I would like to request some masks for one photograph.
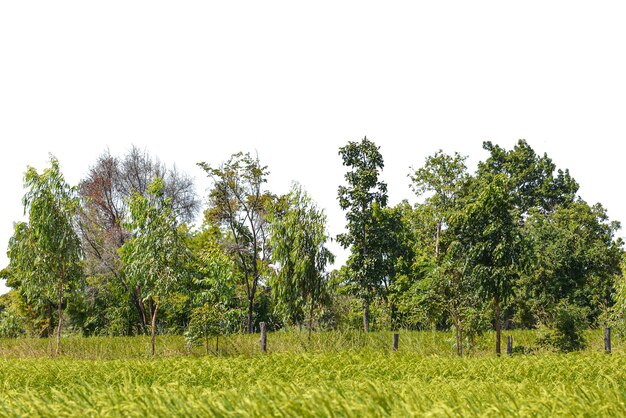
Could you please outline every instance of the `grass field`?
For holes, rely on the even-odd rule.
[[[199,348],[190,353],[180,337],[164,337],[159,340],[159,357],[148,359],[148,340],[141,338],[70,338],[64,342],[64,356],[49,359],[46,340],[0,340],[0,416],[370,416],[626,416],[626,354],[618,341],[614,341],[615,352],[610,355],[602,354],[601,333],[591,332],[589,338],[600,341],[583,352],[570,354],[537,353],[498,358],[491,354],[491,338],[486,335],[472,355],[461,359],[455,357],[450,333],[418,333],[401,333],[400,352],[390,352],[391,334],[332,333],[317,335],[311,345],[299,333],[278,333],[268,335],[268,355],[258,354],[258,336],[233,336],[223,339],[220,355],[202,356]],[[515,332],[514,340],[532,345],[533,333]]]

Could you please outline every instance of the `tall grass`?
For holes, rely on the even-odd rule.
[[[316,334],[309,344],[305,332],[280,332],[268,334],[268,354],[260,354],[259,335],[233,335],[220,339],[220,352],[206,356],[200,347],[190,349],[180,336],[161,336],[158,341],[158,356],[151,358],[149,338],[87,338],[71,337],[63,339],[63,356],[52,358],[48,340],[42,339],[0,340],[0,416],[183,416],[187,417],[226,416],[329,416],[333,417],[394,416],[626,416],[626,352],[621,340],[614,340],[612,356],[604,354],[601,331],[588,332],[589,348],[583,352],[564,354],[535,351],[528,355],[494,357],[493,333],[480,336],[468,357],[456,358],[453,334],[436,332],[401,332],[399,352],[391,351],[392,333],[337,332]],[[515,331],[513,335],[516,346],[534,347],[535,332]]]
[[[366,349],[333,353],[279,353],[249,357],[173,357],[154,360],[142,359],[123,360],[21,359],[0,359],[0,415],[7,416],[347,416],[619,416],[626,415],[626,356],[620,354],[609,356],[598,353],[580,353],[564,355],[548,354],[533,356],[459,358],[420,355],[413,353],[390,353]]]

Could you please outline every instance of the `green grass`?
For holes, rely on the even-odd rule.
[[[492,335],[484,336],[470,357],[455,357],[451,334],[423,332],[401,333],[399,353],[390,351],[391,333],[327,333],[315,336],[310,346],[299,332],[268,334],[268,355],[258,353],[258,335],[223,338],[221,355],[202,356],[199,348],[190,353],[180,337],[162,337],[159,341],[159,357],[148,358],[148,338],[68,338],[64,343],[64,355],[58,358],[48,357],[46,340],[0,340],[0,416],[345,416],[626,416],[626,353],[621,342],[614,340],[615,352],[611,355],[602,354],[602,335],[595,330],[588,335],[593,342],[585,352],[567,354],[539,353],[497,358],[492,353]],[[530,332],[514,332],[514,340],[531,346],[536,335]]]

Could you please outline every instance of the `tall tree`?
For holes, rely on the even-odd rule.
[[[122,270],[118,250],[130,237],[130,232],[125,227],[124,223],[129,213],[129,204],[133,195],[147,196],[149,184],[156,178],[162,178],[164,182],[164,195],[171,199],[172,209],[180,223],[193,220],[199,207],[199,201],[195,192],[193,179],[175,169],[171,169],[147,152],[133,146],[126,154],[120,157],[112,155],[108,150],[99,156],[96,162],[89,170],[79,187],[81,206],[78,219],[79,231],[85,254],[85,270],[88,276],[97,278],[102,285],[93,289],[97,296],[107,288],[122,287],[123,291],[113,292],[120,295],[129,295],[114,303],[127,303],[130,299],[138,315],[132,324],[137,324],[142,331],[150,325],[144,321],[147,315],[138,289],[129,286]]]
[[[561,299],[582,307],[588,307],[592,319],[597,319],[613,302],[613,287],[615,277],[620,275],[620,265],[623,254],[623,240],[615,236],[620,227],[618,222],[609,222],[605,209],[599,204],[590,207],[586,202],[580,200],[564,207],[560,206],[552,213],[546,214],[536,211],[532,211],[525,224],[524,232],[534,244],[531,263],[532,267],[519,281],[520,295],[532,311],[536,319],[542,322],[550,322],[550,316]]]
[[[317,206],[299,184],[293,184],[287,199],[288,204],[287,209],[274,218],[270,229],[271,233],[270,244],[273,250],[272,257],[281,267],[272,284],[272,289],[278,299],[278,306],[284,313],[291,314],[295,311],[300,311],[304,305],[308,305],[308,338],[311,338],[314,311],[315,307],[320,305],[326,292],[328,277],[325,272],[326,264],[334,262],[334,256],[325,246],[328,239],[326,228],[326,215]]]
[[[458,239],[471,260],[472,274],[477,283],[479,294],[492,302],[494,313],[494,322],[496,333],[496,354],[501,354],[501,337],[502,305],[513,295],[514,285],[527,258],[527,247],[521,229],[521,214],[514,204],[515,196],[511,194],[509,179],[505,175],[501,174],[490,178],[487,182],[478,180],[474,182],[473,192],[469,195],[465,209],[457,215],[461,219],[456,219]]]
[[[555,211],[573,204],[579,186],[567,171],[556,170],[556,166],[546,154],[538,156],[525,140],[519,140],[513,149],[508,151],[490,142],[483,143],[483,148],[490,153],[489,157],[479,164],[465,215],[466,225],[462,228],[474,262],[473,276],[479,280],[481,293],[490,298],[494,305],[496,336],[496,351],[500,353],[500,329],[502,318],[502,305],[513,295],[531,260],[532,246],[536,244],[527,233],[523,226],[536,215],[550,218]]]
[[[470,179],[465,163],[466,158],[457,153],[449,155],[440,150],[427,158],[423,166],[414,171],[410,176],[413,190],[418,197],[426,197],[423,201],[417,204],[418,214],[427,219],[426,227],[434,225],[434,231],[428,239],[422,241],[422,245],[434,242],[431,249],[422,254],[419,267],[427,273],[424,281],[417,286],[425,305],[439,306],[442,313],[448,313],[455,331],[457,352],[460,357],[463,352],[463,338],[466,331],[470,331],[466,323],[468,315],[476,301],[472,289],[471,271],[472,265],[467,253],[467,249],[457,237],[459,214],[463,209]]]
[[[395,330],[399,327],[398,304],[402,292],[407,290],[408,277],[412,275],[412,266],[415,256],[413,235],[409,225],[409,219],[412,214],[412,209],[406,200],[393,207],[380,207],[377,203],[373,207],[373,213],[375,229],[375,246],[380,252],[380,261],[381,285],[379,292],[387,304],[389,310],[390,324],[391,328]]]
[[[57,314],[56,343],[56,354],[60,354],[60,342],[63,320],[64,295],[81,274],[80,260],[82,255],[80,241],[74,229],[73,220],[79,204],[76,195],[76,190],[67,184],[61,172],[58,160],[50,156],[50,167],[39,173],[32,167],[28,167],[24,177],[24,185],[28,190],[23,198],[24,210],[28,217],[28,223],[21,222],[16,224],[14,235],[10,240],[8,253],[11,274],[19,277],[21,288],[29,299],[42,303],[56,300]]]
[[[275,197],[263,189],[269,173],[266,165],[262,166],[258,157],[254,158],[248,153],[239,152],[231,156],[227,162],[216,168],[206,163],[199,163],[213,182],[213,187],[209,195],[209,207],[205,213],[209,222],[221,225],[228,234],[231,241],[228,251],[235,259],[241,281],[247,297],[247,326],[249,334],[254,332],[253,312],[258,286],[262,281],[271,257],[269,244],[268,215]]]
[[[369,332],[370,324],[370,305],[375,295],[380,289],[384,273],[384,269],[382,249],[377,244],[381,242],[380,236],[383,232],[375,221],[374,208],[377,204],[381,209],[387,205],[387,185],[379,179],[379,173],[384,167],[383,158],[376,144],[365,137],[359,142],[350,141],[338,151],[344,166],[351,168],[345,175],[346,184],[338,187],[338,196],[340,207],[346,212],[347,232],[336,237],[343,248],[350,248],[351,254],[348,260],[349,273],[351,280],[358,288],[360,297],[363,303],[363,322],[365,332]]]
[[[187,275],[187,268],[190,262],[191,254],[186,245],[185,238],[180,232],[171,199],[166,197],[164,192],[165,184],[162,179],[156,178],[148,187],[147,196],[143,196],[137,193],[131,198],[130,207],[130,219],[126,227],[132,232],[132,238],[121,247],[120,252],[126,275],[132,285],[138,289],[142,298],[142,302],[147,304],[150,317],[151,345],[151,354],[155,355],[155,346],[156,322],[159,309],[168,296],[176,289]]]

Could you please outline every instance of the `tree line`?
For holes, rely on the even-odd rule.
[[[9,265],[0,273],[12,291],[0,297],[0,336],[55,336],[58,353],[62,333],[89,335],[151,335],[153,352],[156,333],[184,333],[191,344],[219,343],[219,336],[231,332],[254,332],[262,321],[272,330],[293,326],[313,330],[352,328],[373,329],[454,329],[458,355],[471,346],[479,332],[495,329],[495,350],[501,352],[501,328],[574,328],[624,322],[623,241],[615,235],[620,227],[600,204],[590,205],[578,195],[579,185],[567,170],[558,169],[549,156],[538,154],[522,139],[510,151],[487,141],[483,145],[489,156],[470,173],[465,156],[438,151],[407,173],[418,204],[388,205],[387,185],[379,178],[385,164],[379,146],[365,137],[338,149],[346,174],[338,182],[337,200],[346,217],[346,232],[331,238],[327,232],[325,211],[295,182],[287,195],[275,194],[266,187],[270,169],[251,153],[238,152],[218,166],[198,163],[212,182],[203,208],[192,178],[133,146],[123,157],[104,151],[75,188],[65,181],[58,161],[51,156],[50,166],[40,173],[30,166],[24,175],[24,222],[17,222],[8,249]],[[350,253],[344,266],[328,271],[335,259],[327,245],[333,238]],[[204,209],[201,227],[192,227],[199,210]],[[557,334],[546,334],[546,341],[557,341]]]

